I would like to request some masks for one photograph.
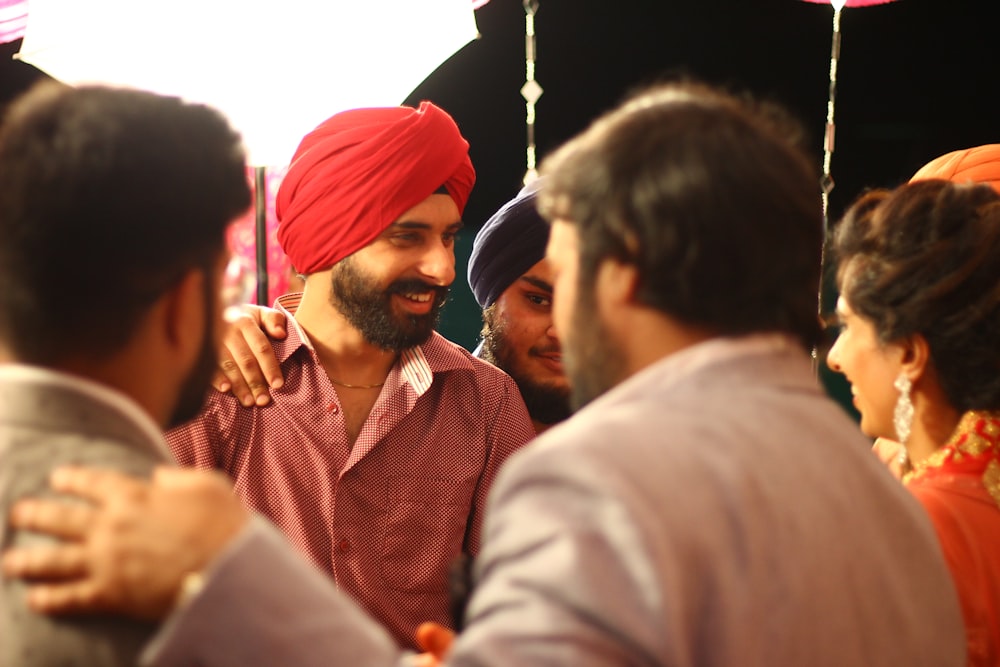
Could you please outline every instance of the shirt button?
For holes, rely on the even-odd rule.
[[[331,403],[328,407],[328,411],[332,414],[338,414],[339,410],[339,406],[335,403]]]
[[[346,538],[342,538],[339,542],[337,546],[339,552],[343,553],[347,553],[351,551],[351,545],[350,541]]]

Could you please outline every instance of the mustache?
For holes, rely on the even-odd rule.
[[[414,278],[407,279],[399,279],[390,284],[385,291],[386,295],[393,294],[423,293],[432,292],[435,303],[443,303],[450,292],[450,286],[443,286],[433,285],[421,280]]]
[[[550,345],[542,346],[536,346],[529,349],[529,353],[533,355],[538,356],[557,354],[561,354],[561,347],[558,343]]]

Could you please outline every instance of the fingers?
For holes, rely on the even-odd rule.
[[[434,631],[432,622],[424,622],[418,626],[414,634],[415,641],[417,646],[422,652],[430,652],[430,645],[433,640],[432,637]]]
[[[415,639],[419,648],[427,654],[434,656],[439,659],[443,659],[453,642],[455,634],[452,630],[442,625],[431,622],[426,622],[419,625],[415,633]]]
[[[210,381],[211,386],[217,391],[221,393],[228,393],[232,388],[231,383],[221,369],[221,362],[220,364],[220,369],[216,371]]]
[[[221,373],[225,379],[216,384],[216,388],[227,382],[230,390],[244,406],[265,405],[270,402],[268,387],[280,388],[283,383],[281,371],[269,339],[259,327],[259,312],[255,310],[258,320],[248,314],[237,319],[228,329],[223,339],[223,347],[219,353],[219,362]],[[280,313],[275,313],[279,317],[285,317]]]
[[[230,478],[219,471],[184,468],[169,466],[159,466],[153,471],[152,482],[155,487],[173,490],[207,490],[211,492],[221,492],[226,499],[232,496],[232,486]]]
[[[412,661],[413,667],[438,667],[440,663],[436,656],[428,653],[422,653],[414,656]]]
[[[82,578],[88,573],[88,567],[85,548],[77,544],[70,544],[51,547],[36,547],[10,550],[3,554],[2,569],[4,575],[9,578],[20,578],[43,581],[54,581]]]
[[[246,326],[244,331],[247,344],[254,356],[269,386],[276,389],[281,387],[283,383],[283,377],[269,338],[282,339],[287,338],[286,317],[284,313],[278,310],[259,306],[247,305],[243,307],[254,327]]]
[[[89,500],[97,504],[103,504],[113,499],[125,502],[135,502],[146,494],[148,487],[148,481],[127,475],[124,473],[108,469],[65,466],[54,470],[50,477],[51,486],[55,490]]]
[[[228,477],[218,472],[162,467],[155,469],[150,482],[111,471],[85,468],[61,468],[51,475],[54,489],[85,496],[95,502],[91,504],[49,500],[23,500],[12,511],[11,521],[17,528],[27,528],[74,540],[69,543],[15,548],[4,554],[1,562],[5,576],[26,578],[37,583],[29,587],[31,608],[48,614],[114,611],[141,618],[158,618],[173,605],[179,583],[186,573],[202,570],[250,520],[250,514],[233,492]]]
[[[237,362],[233,359],[228,349],[223,348],[218,351],[219,365],[217,371],[211,382],[215,389],[223,393],[231,393],[245,407],[255,406],[255,396],[245,380]]]
[[[17,502],[11,510],[9,519],[11,526],[23,530],[44,533],[63,540],[80,540],[85,536],[88,526],[93,522],[94,508],[77,503],[69,503],[64,501],[31,499]]]
[[[885,438],[877,438],[872,447],[872,451],[883,463],[888,464],[898,457],[900,452],[904,451],[904,447],[901,443]]]
[[[896,441],[885,438],[877,438],[872,447],[872,451],[876,456],[887,468],[894,477],[901,479],[903,475],[906,461],[904,445]]]
[[[287,336],[286,325],[286,316],[280,310],[260,308],[260,323],[264,331],[272,338],[279,339],[283,339]]]
[[[28,606],[36,612],[47,614],[61,614],[90,613],[103,611],[109,608],[100,588],[89,580],[83,580],[65,583],[55,584],[36,585],[29,588],[27,599]]]

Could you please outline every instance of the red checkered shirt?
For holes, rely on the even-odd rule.
[[[507,375],[435,333],[425,344],[404,351],[392,369],[352,448],[348,442],[339,398],[305,335],[291,316],[299,302],[299,294],[280,298],[277,305],[289,315],[286,340],[272,341],[286,381],[266,407],[243,408],[232,395],[211,392],[200,417],[166,433],[171,450],[181,465],[223,469],[232,477],[237,494],[252,508],[274,521],[294,544],[373,614],[405,646],[413,646],[413,632],[420,622],[430,620],[449,625],[448,569],[461,551],[474,556],[479,549],[480,529],[488,491],[496,472],[505,459],[534,436],[531,421],[514,382]]]

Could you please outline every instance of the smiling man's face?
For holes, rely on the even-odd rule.
[[[484,358],[508,373],[518,385],[533,420],[546,425],[558,422],[569,416],[568,399],[569,387],[563,370],[561,348],[552,323],[552,271],[544,258],[513,282],[484,313]]]
[[[370,244],[337,263],[331,271],[331,304],[372,344],[388,350],[399,351],[425,342],[433,331],[455,275],[454,240],[462,225],[456,204],[449,195],[434,194],[404,213]]]

